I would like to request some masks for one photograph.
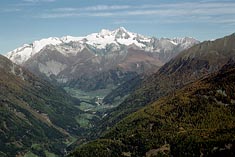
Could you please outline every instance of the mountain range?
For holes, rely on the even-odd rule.
[[[125,28],[121,27],[112,31],[103,29],[99,33],[95,33],[82,37],[77,37],[67,36],[60,38],[52,37],[33,42],[32,44],[26,44],[21,47],[9,52],[6,56],[15,63],[23,66],[36,75],[57,83],[61,85],[81,89],[87,91],[106,88],[111,85],[116,86],[125,82],[133,78],[139,74],[156,72],[161,66],[175,56],[181,51],[199,43],[200,42],[190,37],[172,39],[164,38],[147,37],[136,33],[129,32]]]
[[[98,123],[89,136],[101,139],[99,139],[80,146],[75,152],[70,155],[75,156],[153,156],[234,156],[234,129],[235,125],[234,116],[234,93],[235,41],[235,34],[223,38],[212,41],[206,41],[192,47],[182,52],[165,64],[155,73],[137,83],[138,87],[129,85],[130,88],[136,88],[120,105],[106,113],[104,118]],[[123,94],[121,89],[120,94]]]
[[[220,156],[233,157],[235,154],[235,139],[234,134],[235,120],[234,113],[235,97],[234,93],[235,65],[235,60],[231,60],[218,71],[187,85],[181,89],[165,97],[163,97],[153,102],[134,113],[129,115],[111,128],[106,134],[99,139],[80,146],[76,151],[71,154],[71,156],[81,157],[96,156],[120,156],[124,157],[137,156],[144,156],[148,157],[155,156],[162,156],[166,157],[175,156],[197,156]]]
[[[126,89],[125,87],[131,87],[127,90],[131,91],[131,94],[122,101],[119,106],[106,113],[106,117],[103,119],[99,125],[97,125],[99,129],[94,132],[100,134],[100,131],[104,129],[105,130],[122,119],[126,116],[144,106],[157,100],[157,99],[175,91],[176,90],[181,88],[187,84],[196,80],[202,77],[217,71],[218,70],[231,59],[234,59],[235,53],[235,35],[234,34],[212,41],[205,41],[188,49],[183,51],[164,65],[155,73],[139,81],[131,81],[128,86],[125,83],[123,88],[121,85],[118,89]],[[123,96],[122,94],[124,90],[119,90],[115,89],[113,94],[112,91],[104,100],[108,103],[111,101]]]
[[[67,36],[60,38],[52,37],[27,44],[8,53],[6,57],[0,56],[0,146],[0,156],[34,157],[71,156],[77,157],[104,156],[190,156],[227,156],[231,157],[235,155],[234,119],[235,91],[235,34],[211,41],[200,42],[192,38],[187,37],[174,39],[149,37],[127,31],[124,27],[112,31],[103,29],[99,33],[95,33],[82,37]]]

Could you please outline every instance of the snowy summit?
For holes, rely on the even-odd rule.
[[[22,64],[28,60],[30,58],[39,52],[45,47],[49,45],[58,45],[66,43],[75,42],[76,42],[80,45],[81,49],[85,47],[85,45],[88,45],[95,48],[96,49],[106,49],[107,45],[112,45],[110,44],[117,46],[123,45],[128,46],[133,44],[142,49],[150,51],[153,51],[153,47],[151,42],[153,42],[153,38],[148,37],[135,33],[130,32],[125,29],[124,27],[121,27],[117,29],[112,31],[106,29],[102,29],[99,33],[93,33],[84,37],[80,37],[66,36],[60,38],[56,37],[51,37],[46,39],[42,39],[34,42],[30,44],[25,44],[22,46],[12,51],[7,53],[6,57],[18,64]],[[165,40],[169,40],[172,44],[176,45],[184,43],[187,48],[187,43],[189,38],[178,38],[173,40],[167,39],[163,39]],[[189,39],[192,40],[197,41],[194,39]],[[190,41],[189,45],[192,42]]]

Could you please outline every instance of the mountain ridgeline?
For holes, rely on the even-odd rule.
[[[24,156],[24,154],[35,154],[39,156],[45,156],[45,154],[53,154],[62,155],[66,152],[62,149],[67,147],[66,142],[71,142],[71,136],[79,136],[82,130],[74,118],[83,112],[76,107],[79,101],[69,96],[64,90],[49,84],[49,83],[38,78],[23,68],[13,63],[5,57],[0,56],[0,133],[1,131],[0,138],[1,139],[0,146],[0,157],[11,156]]]
[[[235,53],[235,34],[213,41],[206,41],[192,47],[182,52],[163,66],[155,73],[151,75],[142,81],[138,83],[134,83],[140,86],[133,92],[117,107],[108,112],[106,117],[102,120],[93,133],[95,137],[118,122],[129,114],[134,112],[146,105],[151,103],[155,101],[161,97],[173,92],[178,89],[182,88],[183,86],[196,80],[202,77],[217,71],[218,70],[231,59],[234,59]],[[109,95],[113,96],[113,100],[118,97],[117,93]],[[104,99],[109,100],[109,97]],[[136,88],[134,85],[132,88]],[[120,95],[122,92],[120,90]],[[129,89],[130,91],[133,89]]]
[[[35,74],[63,86],[77,88],[86,91],[90,91],[107,88],[110,86],[117,86],[135,77],[136,75],[144,73],[155,72],[165,63],[182,51],[200,42],[196,40],[188,37],[171,39],[163,38],[159,39],[152,37],[148,37],[135,33],[130,32],[122,27],[112,31],[106,30],[101,30],[101,32],[91,34],[85,37],[74,37],[68,36],[60,38],[49,38],[36,41],[31,44],[27,44],[13,51],[9,52],[6,56],[15,63],[23,66]]]
[[[169,156],[224,156],[231,157],[235,155],[235,138],[234,134],[235,126],[235,81],[235,60],[229,60],[219,71],[209,75],[192,83],[190,83],[181,89],[165,97],[163,97],[153,102],[147,106],[128,116],[111,128],[102,138],[81,146],[70,156],[77,156],[75,157],[98,156]]]
[[[148,37],[128,31],[122,27],[112,31],[106,30],[83,37],[74,37],[68,36],[60,38],[53,38],[43,39],[23,46],[8,53],[6,58],[0,55],[0,137],[0,156],[37,157],[63,156],[67,155],[76,157],[133,156],[181,156],[235,156],[235,80],[235,34],[212,41],[205,41],[201,43],[193,38],[173,38],[175,39]]]

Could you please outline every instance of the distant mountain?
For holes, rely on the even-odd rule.
[[[159,71],[138,83],[132,82],[138,86],[133,85],[129,90],[136,89],[117,107],[106,113],[105,112],[106,117],[102,120],[93,133],[95,137],[98,136],[115,124],[121,120],[129,114],[136,111],[144,106],[155,101],[161,97],[173,92],[176,90],[181,88],[187,84],[193,82],[198,79],[214,72],[218,70],[227,63],[230,59],[234,59],[235,55],[235,34],[213,41],[206,41],[192,47],[184,51],[174,58],[172,59],[159,69]],[[122,96],[122,90],[118,90],[119,93],[114,93],[111,95],[112,97],[105,98],[105,100],[114,100],[120,96]]]
[[[122,27],[112,31],[102,29],[100,33],[94,33],[84,37],[74,37],[68,36],[60,38],[49,38],[36,41],[31,44],[26,44],[21,47],[9,52],[6,56],[15,63],[25,67],[35,74],[57,82],[62,85],[79,88],[85,90],[92,90],[105,88],[109,85],[118,85],[132,78],[141,73],[151,72],[155,72],[167,61],[178,54],[181,51],[199,43],[197,40],[188,37],[171,39],[163,38],[159,39],[152,37],[148,37],[135,33],[130,32]]]
[[[62,149],[67,147],[66,143],[71,142],[71,137],[81,135],[82,130],[75,119],[82,112],[75,106],[79,104],[79,101],[67,95],[65,91],[57,87],[51,85],[47,82],[40,79],[35,76],[28,71],[12,62],[6,58],[0,55],[0,140],[0,157],[11,156],[24,156],[24,154],[28,153],[32,155],[33,153],[39,156],[44,156],[49,153],[54,153],[58,155],[62,155],[66,152]]]
[[[235,156],[235,117],[234,113],[235,109],[235,60],[229,60],[219,71],[187,85],[181,89],[174,92],[153,102],[147,106],[128,116],[114,126],[100,139],[82,145],[70,156],[81,157],[95,156],[99,157],[108,156],[133,156],[140,157],[162,156],[166,157],[175,156],[185,157],[190,156],[222,156],[231,157]],[[212,45],[216,45],[224,41],[228,47],[232,37],[228,37],[215,41]],[[206,42],[202,45],[208,45],[208,42]],[[230,52],[234,52],[234,49],[230,49]],[[191,51],[196,49],[194,46]]]

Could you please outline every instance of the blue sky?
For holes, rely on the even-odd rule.
[[[121,26],[125,27],[127,30],[149,36],[162,37],[181,37],[188,36],[196,38],[202,41],[222,37],[235,32],[235,0],[229,0],[222,1],[212,0],[190,1],[182,0],[0,0],[0,53],[4,54],[9,51],[14,49],[26,43],[31,43],[32,41],[53,36],[54,37],[59,37],[67,35],[78,36],[82,36],[99,31],[103,28],[112,30]]]

